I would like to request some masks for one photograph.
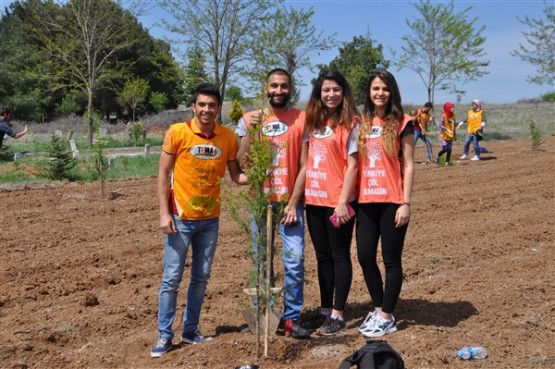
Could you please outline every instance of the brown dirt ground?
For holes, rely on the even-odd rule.
[[[239,332],[245,325],[240,313],[245,303],[244,285],[251,262],[246,254],[247,237],[224,211],[222,216],[220,242],[201,318],[201,331],[216,338],[202,345],[178,347],[160,359],[150,359],[149,351],[157,339],[156,318],[163,249],[159,232],[155,177],[111,182],[106,185],[111,199],[99,200],[99,184],[55,183],[0,188],[1,265],[0,270],[0,368],[229,368],[256,361],[254,335]],[[385,338],[403,357],[408,368],[555,368],[554,197],[555,137],[547,137],[542,151],[532,151],[530,140],[490,141],[483,143],[491,152],[479,162],[464,161],[446,169],[417,163],[411,222],[404,251],[405,282],[396,312],[399,331]],[[354,279],[346,311],[349,330],[337,336],[299,341],[278,335],[270,337],[269,357],[260,359],[261,369],[332,369],[366,341],[356,329],[371,306],[354,250],[353,244]],[[313,248],[307,236],[306,261],[306,314],[314,312],[318,305],[318,286]],[[456,349],[466,345],[483,345],[490,351],[487,360],[463,362],[456,358]],[[186,286],[183,282],[179,303],[180,322]],[[417,162],[424,158],[424,147],[417,147]],[[455,159],[462,153],[460,142],[454,148]],[[176,321],[175,328],[179,332],[182,324]]]

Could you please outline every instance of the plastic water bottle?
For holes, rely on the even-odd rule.
[[[464,347],[457,352],[458,357],[464,360],[480,359],[484,359],[488,355],[487,350],[483,347]]]

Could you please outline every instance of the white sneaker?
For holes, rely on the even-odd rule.
[[[465,154],[464,154],[459,158],[462,160],[467,159],[467,155]]]
[[[478,161],[481,159],[476,155],[472,157],[471,160],[474,161]]]
[[[366,326],[368,328],[361,332],[363,336],[368,337],[380,337],[390,333],[393,333],[397,331],[397,329],[394,317],[390,320],[385,319],[378,314],[375,320],[373,327]]]
[[[361,333],[367,330],[372,329],[373,329],[376,319],[377,315],[377,311],[372,311],[370,312],[369,312],[359,328],[359,330]]]

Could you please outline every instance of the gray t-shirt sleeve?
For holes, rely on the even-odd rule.
[[[243,117],[242,116],[239,120],[235,129],[235,133],[240,137],[243,137],[247,135],[248,131],[246,124],[246,123]]]
[[[348,137],[347,142],[347,152],[349,156],[353,154],[358,152],[358,147],[356,139],[358,135],[359,128],[359,124],[356,124],[351,131]]]

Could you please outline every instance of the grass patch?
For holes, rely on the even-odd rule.
[[[17,184],[31,182],[46,182],[50,181],[48,174],[48,159],[42,159],[36,160],[30,159],[16,161],[0,162],[0,184]],[[107,180],[122,178],[153,176],[157,174],[158,170],[159,154],[152,154],[147,157],[141,156],[132,157],[122,156],[113,159],[113,166],[106,173]],[[98,173],[95,168],[94,158],[92,157],[85,159],[79,159],[77,165],[73,170],[73,174],[72,179],[76,181],[93,182],[98,180]]]

